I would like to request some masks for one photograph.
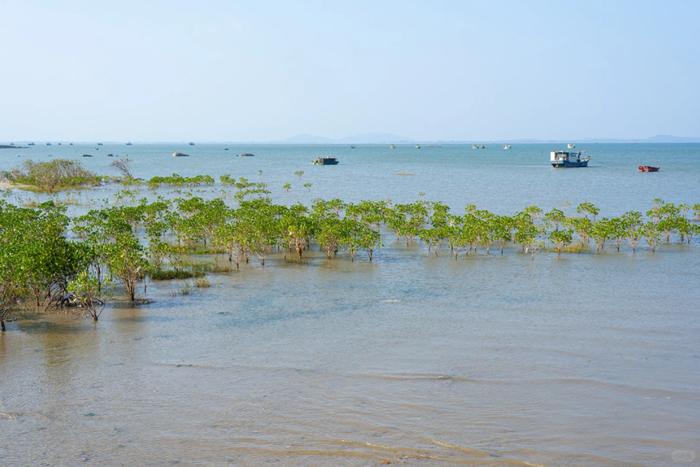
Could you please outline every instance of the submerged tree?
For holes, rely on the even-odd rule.
[[[307,207],[297,203],[286,209],[281,216],[280,221],[283,235],[290,248],[294,250],[299,261],[301,261],[303,253],[307,248],[310,239],[314,234],[316,230],[314,219],[310,216]]]
[[[535,216],[539,211],[535,209],[527,209],[518,213],[514,217],[514,224],[515,228],[514,239],[516,243],[520,245],[524,253],[528,253],[531,251],[537,240],[540,230],[535,223]]]
[[[68,291],[72,293],[76,304],[84,313],[92,318],[94,322],[97,322],[105,305],[105,301],[101,298],[102,294],[102,289],[97,279],[86,270],[84,270],[77,275],[68,285]]]
[[[561,253],[562,249],[571,244],[573,237],[573,232],[569,229],[558,229],[550,232],[549,237],[553,244],[557,253]]]
[[[102,287],[104,270],[106,270],[121,281],[131,301],[135,301],[135,293],[138,281],[142,279],[148,268],[148,264],[143,247],[132,226],[137,212],[120,208],[109,208],[101,210],[94,210],[76,220],[76,232],[80,235],[90,252],[91,264],[95,268],[98,288]]]
[[[577,213],[587,215],[585,216],[590,216],[590,220],[595,223],[596,218],[600,211],[599,208],[590,202],[582,202],[577,206],[576,211]]]

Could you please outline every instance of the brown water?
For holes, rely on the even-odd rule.
[[[213,464],[375,465],[384,462],[430,465],[458,464],[693,465],[700,459],[700,258],[697,247],[673,247],[656,254],[540,255],[533,258],[514,254],[456,260],[389,248],[383,249],[376,263],[315,259],[303,266],[272,261],[264,270],[255,264],[241,272],[211,276],[212,287],[177,296],[183,282],[149,285],[150,306],[107,308],[98,324],[65,316],[39,316],[10,323],[8,332],[0,338],[0,465]]]

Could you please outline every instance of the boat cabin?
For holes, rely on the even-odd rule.
[[[317,165],[336,165],[339,163],[337,159],[333,157],[318,157],[318,158],[314,160],[314,164]]]
[[[550,161],[552,166],[556,168],[561,167],[587,167],[590,157],[582,156],[582,152],[556,151],[550,151]]]

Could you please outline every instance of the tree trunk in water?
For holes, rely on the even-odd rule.
[[[6,330],[5,321],[1,319],[0,320],[0,332],[5,332]]]

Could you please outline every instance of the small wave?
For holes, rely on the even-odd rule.
[[[479,380],[455,375],[440,374],[420,373],[399,373],[397,374],[371,374],[355,375],[358,376],[363,376],[369,378],[386,380],[391,381],[442,381],[465,382],[484,382]]]
[[[0,420],[16,420],[19,414],[13,413],[4,412],[0,412]]]
[[[531,466],[532,464],[519,460],[502,458],[477,450],[470,451],[466,447],[464,451],[454,452],[435,451],[431,449],[413,447],[391,446],[359,441],[339,439],[321,442],[329,448],[309,446],[287,446],[283,448],[255,446],[244,446],[232,448],[235,452],[262,456],[311,458],[309,457],[347,459],[353,458],[383,464],[404,464],[413,461],[421,461],[439,465],[453,464],[460,465],[516,465]],[[435,445],[446,449],[446,446]]]

